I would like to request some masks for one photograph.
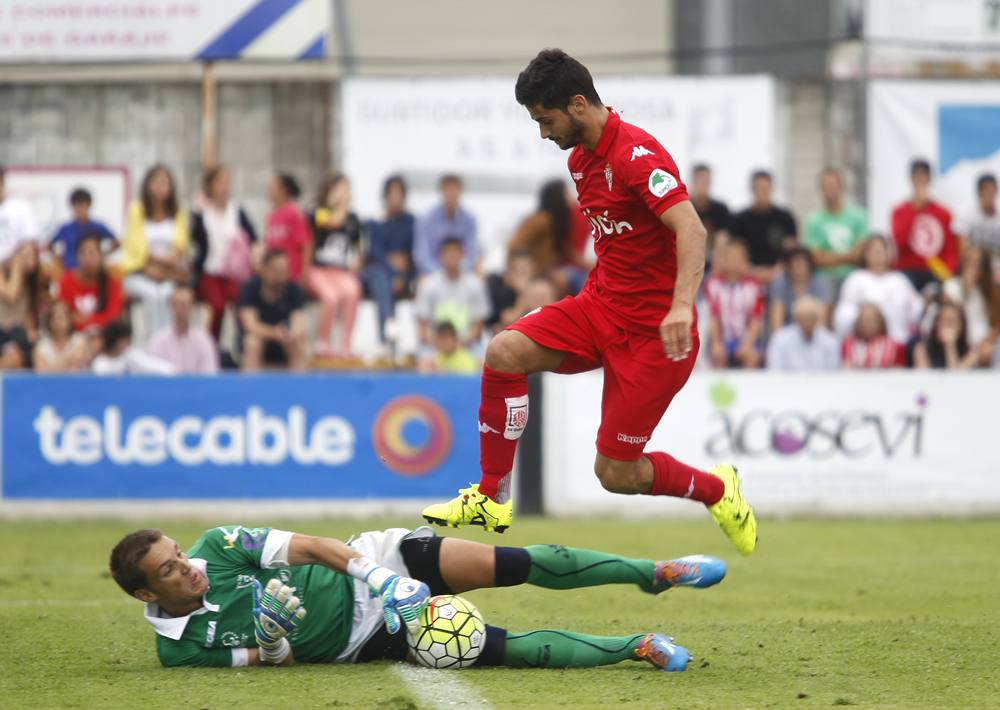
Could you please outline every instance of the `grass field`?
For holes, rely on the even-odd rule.
[[[516,630],[547,627],[616,634],[644,630],[666,630],[697,656],[686,674],[662,674],[645,664],[627,663],[591,670],[474,670],[459,672],[412,671],[400,664],[213,670],[161,669],[154,656],[152,631],[142,619],[140,604],[123,596],[106,573],[107,552],[120,535],[137,526],[120,522],[0,522],[0,708],[305,708],[348,707],[395,709],[445,707],[701,708],[873,706],[894,707],[1000,707],[1000,521],[762,521],[760,547],[753,558],[739,559],[710,521],[647,523],[601,520],[522,520],[502,538],[471,531],[468,536],[509,545],[548,542],[607,549],[637,556],[660,557],[699,552],[721,555],[730,563],[729,577],[710,590],[676,590],[654,599],[629,587],[607,587],[575,592],[557,592],[526,587],[469,593],[490,623]],[[274,526],[343,537],[359,530],[411,524],[410,520],[358,522],[220,521]],[[183,544],[192,542],[206,523],[165,521],[160,525]]]

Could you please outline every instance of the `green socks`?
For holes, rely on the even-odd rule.
[[[597,636],[558,630],[539,630],[523,633],[507,633],[503,665],[508,667],[531,668],[586,668],[617,663],[621,661],[635,659],[634,648],[646,634],[616,637]]]
[[[526,583],[550,589],[569,589],[612,584],[630,583],[635,584],[645,591],[652,591],[654,572],[654,562],[646,560],[636,560],[596,551],[552,545],[534,545],[525,548],[532,562]]]

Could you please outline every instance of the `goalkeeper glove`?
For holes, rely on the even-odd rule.
[[[346,570],[354,577],[364,582],[369,586],[372,596],[380,597],[387,630],[391,634],[396,634],[404,623],[408,626],[417,622],[425,604],[430,597],[430,589],[426,584],[418,580],[398,575],[366,558],[360,557],[349,560]]]
[[[260,657],[263,662],[276,665],[282,663],[289,656],[290,646],[286,636],[294,631],[306,615],[306,609],[302,607],[299,598],[292,595],[292,589],[277,579],[270,579],[265,589],[255,577],[252,584],[253,599],[253,616],[256,641],[258,645]]]

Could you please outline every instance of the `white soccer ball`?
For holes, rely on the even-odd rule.
[[[430,598],[419,619],[419,627],[412,635],[408,635],[408,641],[417,660],[426,667],[442,669],[460,669],[473,665],[479,656],[485,641],[485,623],[477,608],[470,602],[455,595],[441,595]]]

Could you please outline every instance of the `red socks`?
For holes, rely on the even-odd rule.
[[[710,505],[719,501],[724,495],[724,482],[715,475],[691,467],[662,452],[649,452],[644,455],[652,462],[654,472],[652,485],[648,495],[688,498]]]
[[[528,417],[528,384],[526,375],[499,372],[483,366],[479,423],[481,460],[481,477],[479,487],[480,492],[499,503],[505,503],[510,497],[510,475],[513,465],[517,442],[524,430]]]

